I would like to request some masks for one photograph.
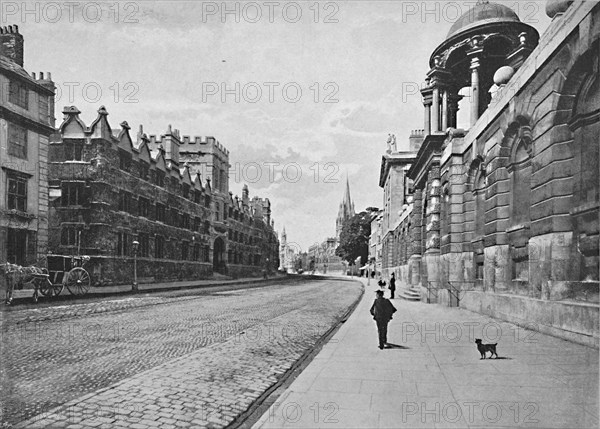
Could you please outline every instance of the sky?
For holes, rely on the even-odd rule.
[[[382,206],[383,191],[378,185],[380,165],[388,134],[396,134],[399,150],[407,150],[410,130],[423,128],[423,107],[418,89],[423,86],[431,53],[444,39],[454,21],[476,3],[472,1],[304,1],[212,2],[190,1],[28,2],[3,0],[0,4],[0,25],[18,25],[25,39],[25,69],[29,72],[50,72],[57,86],[56,107],[57,126],[61,123],[63,106],[76,105],[88,125],[96,118],[98,107],[105,105],[113,129],[126,120],[134,133],[142,123],[146,134],[164,134],[169,124],[183,135],[216,137],[230,152],[230,190],[240,196],[243,184],[249,185],[250,195],[270,199],[276,229],[280,232],[285,227],[288,240],[300,251],[335,234],[335,220],[348,178],[356,210]],[[514,9],[522,20],[542,32],[550,23],[544,12],[545,1],[497,1]]]

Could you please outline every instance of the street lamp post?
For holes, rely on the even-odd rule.
[[[266,261],[264,275],[264,279],[266,279],[268,278],[269,270],[269,258],[266,258]]]
[[[132,244],[133,245],[134,265],[134,278],[132,286],[132,291],[136,292],[138,291],[137,274],[137,255],[138,251],[139,243],[136,239]]]

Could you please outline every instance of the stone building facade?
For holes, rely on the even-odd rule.
[[[369,252],[368,261],[372,275],[379,277],[382,272],[382,221],[384,210],[379,210],[373,214],[373,219],[371,222],[371,232],[369,240]]]
[[[409,250],[394,258],[398,267],[405,270],[404,282],[420,289],[423,300],[462,307],[597,347],[599,340],[599,153],[598,136],[600,132],[600,3],[584,1],[548,1],[546,11],[553,20],[541,38],[535,29],[521,22],[511,8],[481,1],[453,25],[447,37],[431,56],[426,88],[422,90],[425,109],[425,138],[407,174],[414,186],[409,216],[397,221],[408,228],[397,244]],[[457,109],[464,108],[459,91],[465,87],[470,87],[470,126],[468,130],[456,129]]]
[[[409,138],[409,151],[397,151],[396,137],[392,135],[388,143],[388,149],[382,158],[380,173],[379,186],[384,189],[383,200],[383,207],[379,229],[379,233],[381,237],[381,275],[385,278],[389,278],[392,272],[396,273],[398,279],[402,280],[404,273],[400,266],[406,264],[406,243],[405,238],[410,222],[406,221],[408,217],[405,211],[412,209],[412,182],[407,173],[416,156],[424,137],[424,130],[413,130]]]
[[[231,198],[227,186],[218,181],[220,187],[218,200],[211,182],[217,168],[208,167],[192,154],[215,154],[211,165],[228,166],[228,152],[212,137],[185,138],[169,126],[167,132],[159,137],[145,135],[142,127],[133,139],[127,122],[122,122],[120,130],[113,130],[109,124],[107,111],[101,106],[96,120],[89,126],[83,123],[78,108],[66,107],[64,121],[50,143],[49,158],[49,178],[51,201],[50,226],[50,252],[56,254],[84,254],[92,257],[87,267],[95,285],[131,283],[133,274],[133,259],[137,259],[138,282],[207,278],[215,272],[232,275],[259,275],[269,258],[277,258],[278,243],[271,218],[269,201],[256,198],[249,202],[247,187],[241,200]],[[199,171],[205,171],[211,176],[204,179]],[[136,252],[134,242],[140,243]]]
[[[295,243],[287,241],[287,235],[286,231],[284,227],[280,237],[280,249],[279,260],[280,264],[278,269],[283,272],[288,273],[292,273],[296,270],[295,263],[296,259],[299,255],[299,246]]]
[[[32,265],[45,266],[48,241],[48,190],[47,165],[49,136],[53,133],[55,124],[54,109],[55,86],[51,79],[50,73],[28,74],[24,69],[24,40],[16,25],[0,28],[0,210],[0,264],[7,261],[21,265]]]

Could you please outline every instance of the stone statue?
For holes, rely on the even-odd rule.
[[[396,136],[393,134],[388,134],[387,145],[387,153],[390,153],[398,151],[397,150]]]

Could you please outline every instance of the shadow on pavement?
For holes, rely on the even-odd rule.
[[[409,349],[409,347],[407,347],[400,345],[395,344],[387,343],[385,347],[383,348],[388,349]]]

